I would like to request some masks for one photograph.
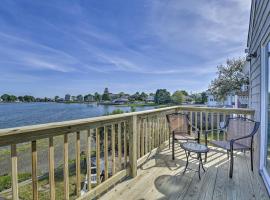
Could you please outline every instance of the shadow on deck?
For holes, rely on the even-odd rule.
[[[189,199],[199,199],[201,200],[216,199],[220,200],[225,199],[232,199],[237,200],[241,199],[245,200],[250,199],[256,199],[260,200],[265,199],[269,199],[267,192],[259,174],[255,170],[253,174],[250,167],[249,153],[238,153],[235,158],[234,172],[232,180],[228,177],[229,163],[226,152],[212,146],[208,156],[207,163],[204,164],[206,170],[200,181],[197,173],[192,171],[187,171],[184,175],[183,172],[186,162],[185,153],[177,144],[175,161],[171,160],[171,149],[166,148],[162,150],[159,150],[155,156],[149,159],[139,168],[137,177],[133,179],[128,179],[118,184],[112,189],[102,196],[100,199],[105,200],[111,199],[124,200],[150,200],[155,199],[159,200],[172,199]],[[197,168],[198,161],[194,159],[190,161],[190,168]]]

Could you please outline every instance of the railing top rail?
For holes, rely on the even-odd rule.
[[[253,115],[255,112],[256,111],[252,109],[240,108],[224,108],[208,107],[190,106],[179,106],[177,109],[177,110],[182,111],[200,111],[207,112],[224,113],[242,114]]]
[[[222,108],[199,107],[193,106],[172,106],[170,107],[161,108],[143,111],[128,113],[114,115],[95,117],[83,119],[73,120],[61,122],[57,122],[44,124],[19,127],[3,129],[0,129],[0,146],[3,146],[11,144],[39,139],[46,138],[53,136],[61,135],[65,133],[70,133],[91,128],[92,127],[102,125],[109,122],[116,122],[120,120],[125,120],[135,115],[139,116],[155,114],[160,112],[173,110],[184,111],[193,111],[216,112],[225,113],[246,114],[253,115],[255,111],[250,109],[244,109]]]

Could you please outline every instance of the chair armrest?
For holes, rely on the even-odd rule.
[[[234,143],[236,141],[248,138],[253,137],[253,134],[251,134],[241,137],[233,139],[231,139],[230,143]]]
[[[230,146],[231,150],[233,150],[233,146],[234,142],[240,140],[248,138],[252,137],[251,138],[253,139],[254,134],[251,134],[241,137],[233,139],[230,140]]]

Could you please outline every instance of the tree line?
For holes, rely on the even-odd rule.
[[[121,92],[117,94],[113,94],[109,93],[107,87],[102,95],[96,92],[92,95],[92,94],[72,96],[76,98],[76,101],[82,101],[86,102],[90,101],[94,101],[98,102],[103,101],[111,101],[116,98],[127,98],[129,102],[133,103],[140,101],[147,101],[148,97],[152,97],[154,103],[159,104],[182,104],[183,102],[192,103],[204,103],[208,100],[205,92],[200,93],[188,94],[188,92],[184,90],[178,90],[171,94],[167,89],[157,89],[155,93],[148,94],[144,92],[137,92],[131,95]],[[53,101],[56,102],[63,101],[64,98],[60,98],[58,95],[53,98],[43,97],[45,98],[37,98],[30,95],[18,96],[7,94],[2,94],[1,98],[3,102],[14,102],[18,101],[23,102],[49,102]]]

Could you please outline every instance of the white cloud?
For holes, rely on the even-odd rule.
[[[166,44],[172,48],[181,50],[185,49],[186,52],[203,54],[205,56],[216,56],[217,52],[219,52],[219,56],[226,53],[227,48],[231,48],[233,46],[241,46],[243,51],[239,52],[239,48],[235,54],[238,55],[242,55],[245,45],[247,34],[250,4],[248,0],[228,0],[224,1],[212,0],[199,0],[180,1],[176,0],[168,1],[156,0],[151,2],[150,6],[149,25],[152,29],[147,30],[157,35],[165,45]]]

